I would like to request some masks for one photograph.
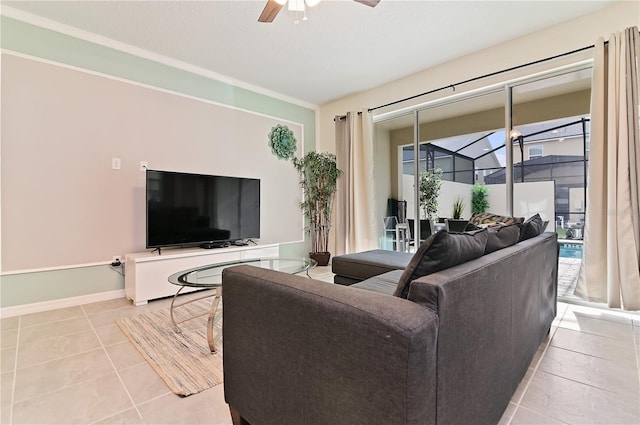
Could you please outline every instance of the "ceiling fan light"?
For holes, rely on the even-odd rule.
[[[287,0],[273,0],[277,3],[281,5],[283,5],[287,3]]]
[[[306,5],[309,7],[313,7],[317,5],[321,0],[305,0]]]
[[[288,3],[288,10],[291,11],[300,12],[304,12],[305,10],[305,0],[289,0]]]

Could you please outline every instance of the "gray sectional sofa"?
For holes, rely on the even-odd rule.
[[[555,317],[558,262],[558,246],[556,233],[545,233],[422,277],[413,278],[425,263],[406,262],[407,270],[352,263],[351,267],[380,273],[351,286],[337,285],[250,266],[240,266],[226,269],[223,276],[224,307],[223,312],[224,391],[235,423],[262,425],[302,424],[307,425],[358,424],[366,425],[471,424],[497,424]],[[397,281],[409,275],[411,279],[404,289]],[[458,254],[440,255],[445,261]],[[372,253],[370,260],[385,253]]]

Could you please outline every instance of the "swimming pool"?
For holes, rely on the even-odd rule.
[[[560,251],[559,256],[562,258],[582,258],[582,250],[583,246],[579,243],[574,243],[560,242]]]

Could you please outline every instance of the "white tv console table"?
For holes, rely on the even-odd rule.
[[[148,252],[132,253],[124,255],[125,273],[125,295],[137,306],[144,305],[150,300],[174,295],[177,287],[168,282],[168,277],[179,271],[202,266],[210,264],[265,257],[277,257],[279,253],[279,244],[266,244],[264,245],[232,246],[224,248],[208,249],[197,248],[169,249],[163,250],[161,256],[157,252]],[[192,290],[197,290],[197,288],[188,288]]]

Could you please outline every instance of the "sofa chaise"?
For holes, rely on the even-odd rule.
[[[269,425],[293,424],[316,425],[349,424],[377,425],[460,424],[497,424],[556,315],[558,246],[556,233],[545,233],[474,258],[424,276],[416,277],[425,262],[410,261],[405,269],[387,271],[350,286],[338,285],[249,266],[236,266],[223,271],[223,352],[225,397],[236,424]],[[468,236],[436,236],[431,237],[436,241],[461,240]],[[475,242],[485,230],[471,236]],[[402,287],[400,279],[409,277],[408,283]],[[440,257],[447,261],[458,253]]]
[[[378,249],[337,256],[332,260],[332,271],[334,275],[334,283],[345,285],[351,285],[392,270],[404,270],[412,257],[411,253]],[[524,221],[524,217],[512,217],[489,213],[473,213],[468,222],[467,230],[475,230],[485,227],[502,227],[516,224],[521,231]],[[528,225],[538,224],[537,233],[541,233],[546,225],[537,214],[528,221]]]

